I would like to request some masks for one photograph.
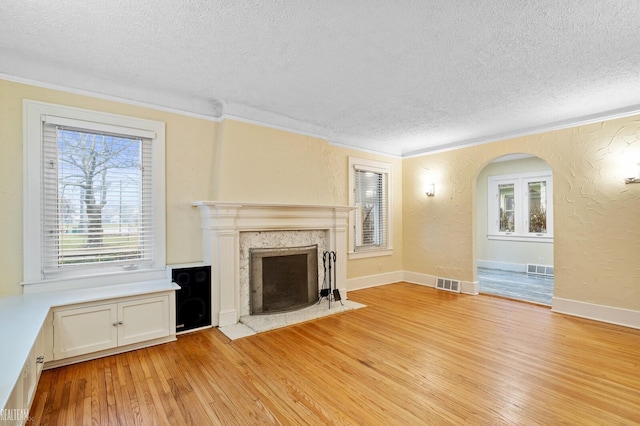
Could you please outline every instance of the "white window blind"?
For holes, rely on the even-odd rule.
[[[387,184],[388,174],[384,172],[373,171],[369,168],[360,167],[355,165],[355,195],[356,217],[355,250],[387,247],[388,239],[388,204]]]
[[[153,235],[152,162],[151,139],[115,126],[101,127],[75,120],[67,123],[45,117],[43,126],[42,171],[42,274],[45,279],[92,268],[116,267],[122,269],[136,269],[152,260],[153,250]]]

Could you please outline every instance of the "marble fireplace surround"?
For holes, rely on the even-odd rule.
[[[237,324],[240,316],[248,314],[249,306],[248,283],[248,261],[245,252],[253,243],[264,247],[286,244],[296,245],[319,244],[318,250],[332,250],[336,252],[337,260],[336,277],[337,286],[346,300],[347,227],[349,211],[353,208],[348,206],[332,206],[246,203],[211,201],[199,201],[192,204],[199,208],[203,235],[203,262],[212,266],[212,308],[212,325],[223,327]],[[323,265],[320,261],[319,272]]]

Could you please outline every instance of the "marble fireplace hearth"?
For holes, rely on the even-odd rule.
[[[347,238],[348,213],[352,208],[348,206],[329,206],[241,203],[209,201],[193,202],[200,212],[203,235],[203,262],[212,266],[212,324],[221,328],[241,327],[240,322],[255,332],[263,331],[359,307],[353,302],[347,300],[346,280]],[[318,277],[321,284],[323,276],[321,253],[326,250],[335,251],[337,256],[336,282],[346,306],[332,306],[330,310],[323,303],[295,311],[269,315],[250,315],[249,280],[249,248],[299,247],[317,244],[319,256]]]
[[[349,300],[343,300],[343,304],[336,302],[331,302],[331,308],[328,307],[328,302],[325,298],[321,303],[312,305],[306,308],[294,311],[267,315],[253,315],[240,317],[240,323],[229,326],[218,327],[226,336],[233,340],[239,338],[288,326],[324,317],[365,307],[366,305]]]

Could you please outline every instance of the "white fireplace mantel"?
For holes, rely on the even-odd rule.
[[[212,324],[220,326],[234,325],[238,322],[240,309],[239,258],[240,254],[239,241],[240,233],[252,231],[326,230],[328,235],[327,248],[336,252],[338,265],[346,265],[347,255],[347,227],[349,211],[354,207],[341,206],[242,203],[214,201],[200,201],[192,203],[200,210],[203,234],[203,262],[212,266]],[[336,270],[337,286],[346,299],[346,266]]]

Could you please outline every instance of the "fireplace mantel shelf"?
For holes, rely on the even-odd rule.
[[[313,205],[299,204],[277,203],[267,203],[245,202],[221,201],[196,201],[191,204],[196,207],[204,206],[219,207],[240,208],[277,209],[285,209],[289,208],[298,209],[328,209],[344,211],[349,211],[354,209],[356,207],[341,205]]]

